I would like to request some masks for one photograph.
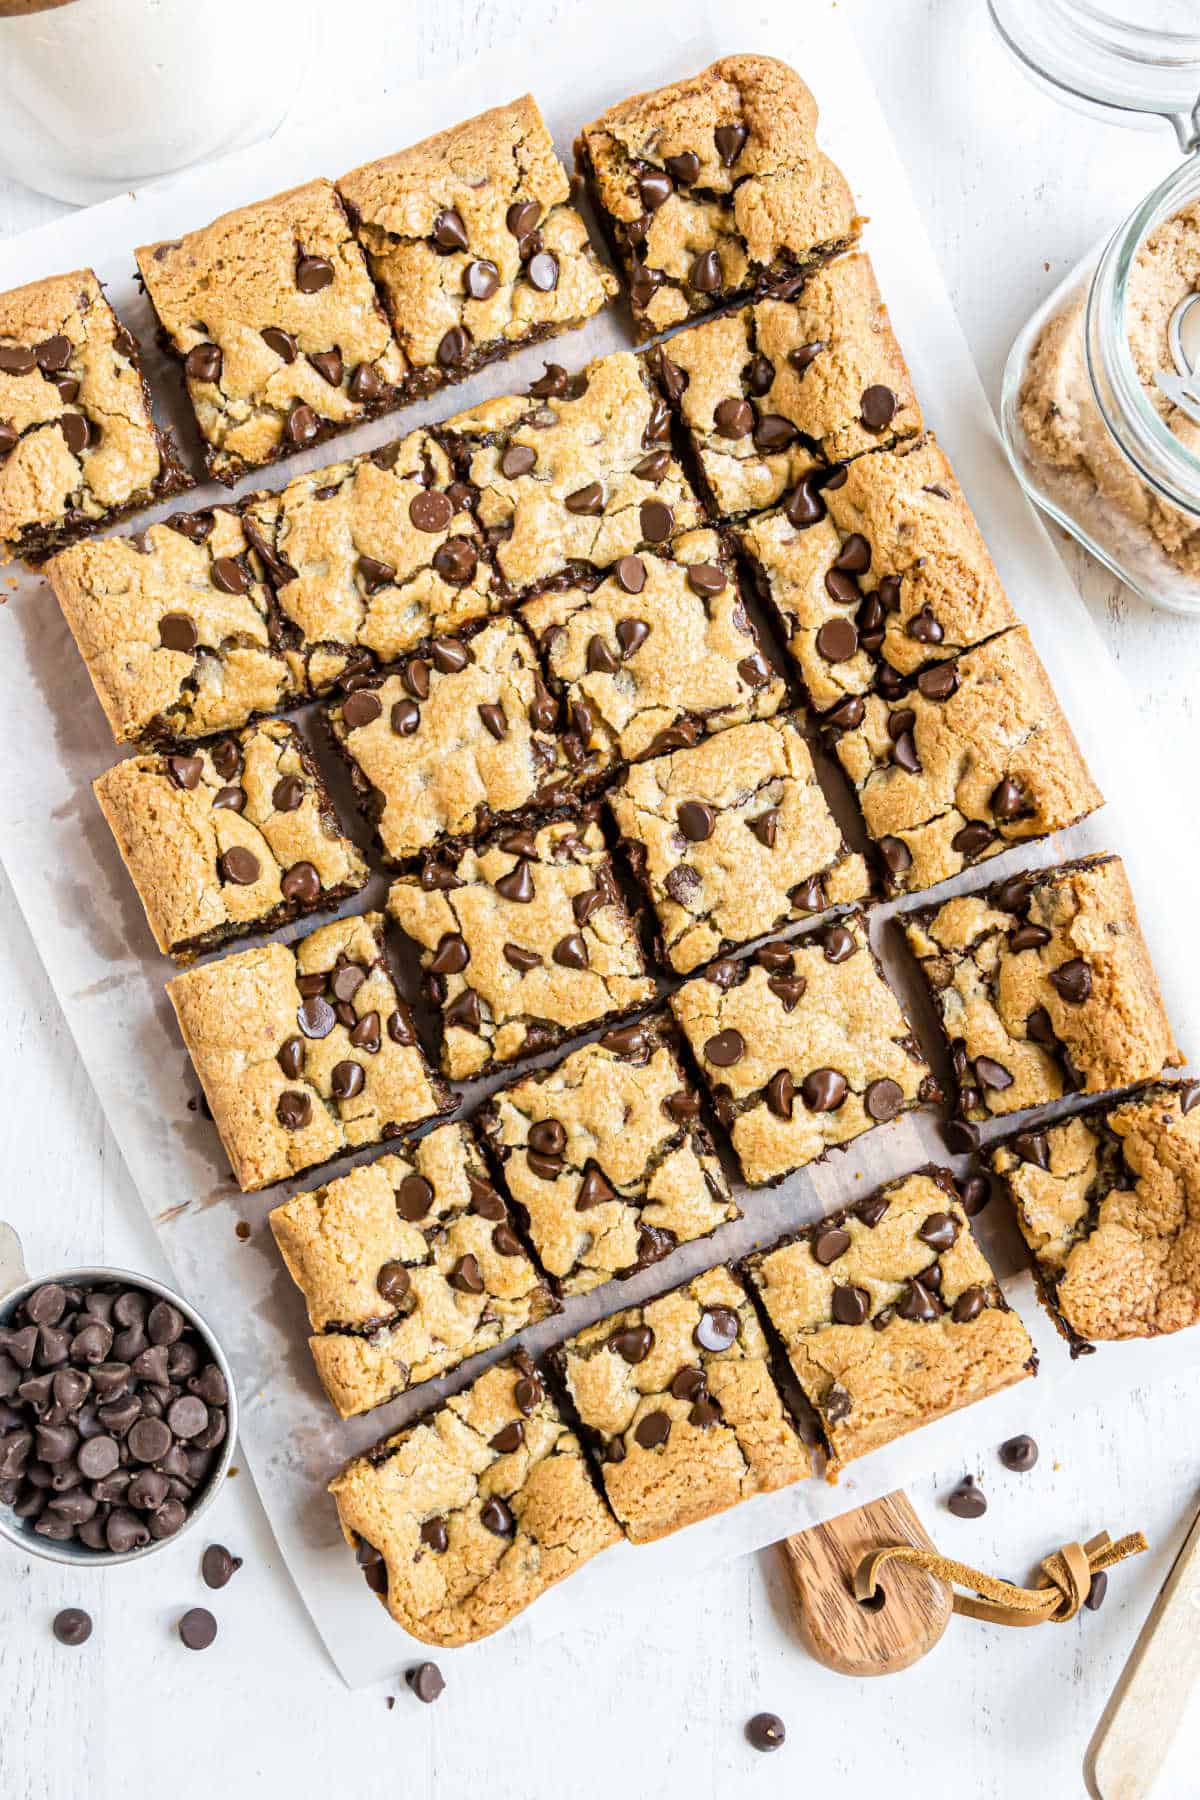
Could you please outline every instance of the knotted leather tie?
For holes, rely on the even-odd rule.
[[[958,1561],[912,1545],[885,1546],[862,1558],[854,1578],[855,1595],[861,1601],[870,1600],[878,1588],[880,1572],[889,1561],[898,1561],[920,1568],[955,1589],[969,1589],[969,1593],[953,1593],[953,1611],[978,1619],[1006,1625],[1023,1626],[1071,1620],[1088,1597],[1094,1576],[1149,1547],[1142,1532],[1131,1532],[1114,1543],[1104,1531],[1083,1544],[1067,1543],[1041,1561],[1038,1585],[1026,1589],[984,1574]]]

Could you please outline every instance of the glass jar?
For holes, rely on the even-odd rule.
[[[1169,118],[1188,156],[1092,254],[1075,267],[1019,334],[1006,365],[1001,398],[1001,427],[1013,466],[1031,498],[1151,604],[1200,616],[1200,293],[1200,224],[1200,37],[1193,0],[1140,0],[1137,19],[1122,19],[1100,0],[988,0],[1003,40],[1041,84],[1072,103],[1136,124]],[[1174,230],[1168,222],[1189,214]]]

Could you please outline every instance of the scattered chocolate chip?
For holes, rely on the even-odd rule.
[[[210,1589],[220,1590],[228,1583],[234,1573],[243,1566],[243,1559],[232,1555],[224,1545],[214,1544],[206,1547],[202,1557],[201,1570],[203,1580]]]
[[[1039,1456],[1038,1446],[1031,1436],[1021,1434],[1003,1443],[999,1451],[999,1456],[1004,1467],[1013,1472],[1027,1473],[1037,1464]]]
[[[68,1647],[78,1647],[87,1641],[92,1634],[93,1622],[90,1615],[84,1610],[77,1608],[65,1608],[55,1616],[52,1626],[53,1633],[58,1642]]]
[[[188,1610],[179,1621],[178,1630],[181,1641],[190,1650],[204,1650],[213,1643],[217,1634],[217,1623],[214,1617],[207,1609],[196,1607]]]
[[[1099,1571],[1092,1575],[1089,1591],[1084,1601],[1084,1605],[1093,1612],[1098,1611],[1103,1603],[1107,1591],[1108,1581],[1107,1571]]]
[[[445,1681],[436,1663],[427,1661],[413,1667],[405,1672],[406,1683],[417,1699],[426,1704],[430,1704],[436,1701],[445,1690]]]
[[[967,1476],[960,1485],[950,1495],[946,1503],[949,1511],[957,1517],[968,1520],[978,1519],[986,1513],[988,1503],[985,1495],[973,1477]]]
[[[785,1742],[786,1732],[783,1720],[773,1713],[763,1713],[755,1714],[748,1722],[745,1728],[745,1734],[749,1743],[758,1751],[767,1752],[778,1749]]]

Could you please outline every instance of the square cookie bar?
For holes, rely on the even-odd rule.
[[[781,1340],[794,1375],[818,1415],[834,1468],[1036,1372],[1036,1356],[1022,1322],[1006,1305],[991,1270],[974,1239],[951,1174],[935,1168],[889,1184],[854,1206],[747,1260],[744,1268]]]
[[[583,129],[576,143],[576,165],[584,175],[629,284],[631,306],[639,336],[645,338],[732,299],[755,293],[785,293],[817,263],[845,247],[857,234],[859,223],[846,179],[816,145],[817,106],[810,91],[789,66],[773,59],[744,54],[723,58],[695,76],[655,91],[630,96]]]
[[[628,1277],[684,1242],[702,1238],[738,1215],[711,1139],[700,1118],[700,1101],[678,1061],[674,1034],[666,1020],[649,1018],[615,1028],[550,1069],[541,1070],[492,1094],[479,1120],[543,1267],[563,1294],[584,1293],[610,1279]]]
[[[657,755],[696,743],[705,733],[776,713],[787,697],[786,685],[769,664],[740,594],[735,568],[716,532],[704,530],[685,534],[666,554],[624,557],[600,584],[565,585],[526,602],[520,612],[539,644],[552,688],[564,697],[568,723],[584,749],[613,764]]]
[[[148,753],[117,763],[92,785],[137,891],[159,950],[184,962],[249,932],[266,932],[305,913],[332,908],[365,885],[369,870],[343,832],[321,775],[305,743],[292,724],[273,720],[186,754]]]
[[[300,1193],[268,1215],[271,1230],[289,1273],[304,1297],[312,1330],[310,1349],[327,1394],[343,1419],[365,1412],[446,1371],[558,1310],[509,1221],[506,1206],[492,1185],[470,1129],[458,1122],[439,1126],[418,1141],[316,1189]]]
[[[569,1392],[586,1441],[597,1449],[607,1498],[632,1543],[649,1543],[754,1496],[786,1486],[811,1474],[811,1458],[772,1378],[770,1350],[748,1292],[733,1271],[718,1266],[662,1297],[604,1319],[578,1333],[550,1355]]]
[[[872,693],[848,715],[851,722],[838,731],[840,708],[830,716],[837,754],[855,788],[869,832],[877,846],[890,893],[928,888],[1015,843],[1043,837],[1078,822],[1103,803],[1025,627],[1018,627],[925,672],[897,696]]]
[[[818,931],[793,940],[765,944],[748,961],[720,960],[676,991],[670,1002],[711,1092],[717,1114],[730,1133],[746,1181],[753,1185],[773,1182],[904,1111],[942,1097],[918,1048],[903,1012],[869,946],[865,916],[857,912]]]
[[[686,426],[713,507],[723,517],[743,516],[769,506],[818,469],[892,446],[923,428],[920,407],[867,257],[855,254],[817,270],[794,300],[766,300],[728,313],[675,337],[650,355],[662,385]]]
[[[210,475],[231,485],[249,469],[278,460],[399,404],[410,372],[375,291],[364,257],[333,184],[320,179],[231,212],[177,240],[141,246],[135,253],[140,276],[158,320],[163,343],[182,364]]]
[[[1076,1089],[1094,1093],[1149,1080],[1184,1061],[1175,1044],[1123,864],[1118,857],[1098,855],[1034,875],[1019,875],[988,889],[905,915],[904,930],[937,1006],[951,1050],[960,1112],[971,1121],[1053,1101]]]
[[[1021,1133],[995,1147],[991,1162],[1010,1192],[1045,1304],[1076,1355],[1095,1342],[1154,1336],[1200,1324],[1200,1088],[1195,1083],[1163,1084],[1051,1127]]]
[[[73,538],[193,485],[169,434],[156,427],[136,341],[112,310],[93,271],[87,269],[39,281],[0,295],[0,544],[35,564]]]
[[[180,514],[133,537],[93,539],[67,548],[54,557],[45,570],[117,742],[170,745],[241,727],[257,716],[277,711],[306,696],[304,658],[282,621],[260,561],[237,513],[226,506],[204,512]]]
[[[593,579],[628,557],[662,545],[705,522],[705,513],[672,449],[670,412],[643,359],[628,352],[594,359],[575,375],[552,363],[526,396],[504,396],[453,417],[437,428],[474,496],[478,515],[494,547],[498,570],[511,594],[528,594],[571,577]]]
[[[528,94],[343,176],[337,184],[386,305],[396,335],[416,379],[430,387],[462,379],[484,364],[585,322],[617,294],[617,283],[592,252],[584,222],[570,200],[570,186],[534,98]]]
[[[594,810],[501,834],[447,862],[428,863],[418,875],[401,876],[389,890],[388,912],[420,950],[427,990],[442,1012],[442,1068],[453,1078],[468,1078],[491,1066],[544,1050],[565,1037],[638,1008],[652,1000],[656,986],[647,973],[634,925],[623,903]]]
[[[490,1367],[472,1386],[346,1465],[330,1486],[346,1541],[356,1549],[363,1576],[397,1623],[421,1642],[448,1646],[468,1643],[496,1632],[553,1585],[619,1539],[620,1532],[598,1490],[581,1446],[529,1358],[519,1351],[512,1359]]]
[[[658,917],[661,954],[683,974],[727,950],[832,906],[861,899],[871,891],[864,858],[848,849],[819,784],[798,715],[780,715],[770,720],[739,725],[701,743],[633,766],[607,795],[627,857],[648,893]]]
[[[407,658],[393,674],[364,681],[325,714],[333,740],[344,758],[385,860],[400,866],[433,848],[454,850],[500,823],[525,821],[563,801],[600,770],[600,757],[587,755],[574,735],[559,731],[559,703],[542,680],[532,642],[519,620],[502,616],[458,637],[434,639],[427,654]]]
[[[801,481],[786,503],[738,526],[735,537],[753,569],[760,598],[778,617],[810,705],[843,728],[859,725],[865,715],[864,696],[876,686],[889,699],[901,691],[899,678],[926,674],[935,698],[948,678],[936,666],[1018,624],[974,519],[945,455],[930,437],[905,450],[864,456],[821,481]]]
[[[408,1010],[398,994],[386,960],[382,914],[371,913],[330,923],[287,946],[275,942],[238,953],[175,977],[166,988],[222,1142],[243,1192],[263,1188],[351,1149],[390,1138],[453,1108],[452,1096],[429,1070]]]

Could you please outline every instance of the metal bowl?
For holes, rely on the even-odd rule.
[[[125,1552],[95,1550],[77,1542],[59,1542],[38,1536],[13,1515],[10,1508],[0,1505],[0,1538],[22,1553],[60,1564],[80,1564],[99,1567],[139,1561],[180,1542],[209,1511],[231,1466],[238,1432],[238,1401],[231,1368],[211,1325],[199,1311],[174,1290],[146,1275],[118,1267],[81,1266],[57,1270],[30,1280],[16,1231],[0,1220],[0,1325],[9,1325],[18,1306],[38,1288],[51,1281],[71,1286],[114,1283],[141,1290],[174,1306],[201,1337],[223,1377],[228,1391],[227,1430],[217,1463],[179,1530],[173,1535]]]

